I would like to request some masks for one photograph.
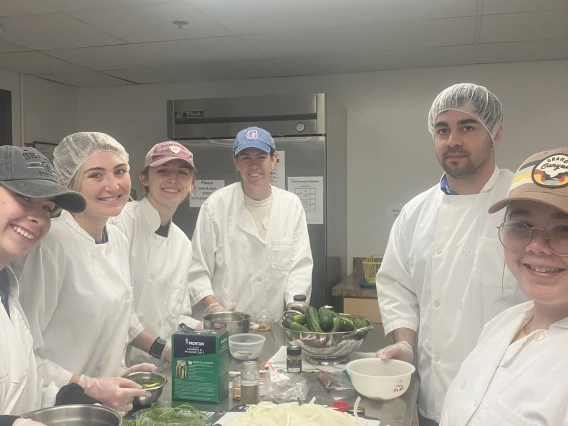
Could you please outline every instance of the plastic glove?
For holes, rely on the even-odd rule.
[[[401,341],[386,347],[378,351],[376,354],[377,357],[383,359],[381,360],[395,359],[407,362],[412,364],[414,356],[412,346],[408,342],[404,341]]]
[[[216,302],[206,307],[205,312],[206,316],[208,314],[220,312],[227,312],[234,311],[236,307],[236,302],[232,303],[229,308],[226,308],[222,306],[217,302]]]
[[[142,363],[131,366],[133,367],[128,367],[123,363],[121,363],[121,370],[120,368],[119,376],[125,376],[132,373],[144,371],[145,372],[153,372],[157,371],[157,367],[155,365],[148,363]]]
[[[118,411],[123,416],[133,408],[132,402],[134,397],[143,396],[150,396],[149,392],[143,390],[139,384],[127,379],[119,377],[111,377],[95,379],[81,374],[79,384],[84,389],[86,394],[99,401],[105,405]]]
[[[37,422],[30,419],[23,419],[21,418],[14,421],[13,426],[47,426],[43,423]]]
[[[171,339],[167,339],[166,344],[162,353],[160,359],[162,362],[166,362],[171,364],[172,359],[171,350]]]
[[[199,322],[194,328],[194,330],[203,330],[203,322]]]

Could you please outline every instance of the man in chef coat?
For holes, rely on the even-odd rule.
[[[497,227],[503,220],[503,215],[488,215],[488,208],[506,195],[513,176],[512,171],[499,169],[495,163],[495,149],[501,140],[503,132],[503,116],[499,99],[484,87],[472,84],[457,84],[442,91],[434,101],[429,114],[428,125],[433,136],[436,156],[445,173],[437,184],[414,198],[404,206],[392,229],[382,265],[376,277],[379,304],[386,335],[392,333],[395,343],[376,354],[383,359],[393,358],[412,362],[416,352],[420,386],[418,404],[420,426],[439,424],[444,397],[462,362],[474,347],[485,323],[506,309],[528,299],[504,263],[503,250],[498,239]]]

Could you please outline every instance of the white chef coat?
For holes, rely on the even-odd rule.
[[[513,176],[512,171],[496,169],[479,194],[469,195],[445,195],[438,185],[417,196],[404,206],[392,229],[382,265],[377,274],[377,292],[385,333],[404,327],[418,332],[418,371],[421,379],[418,407],[423,416],[439,421],[445,395],[462,362],[474,347],[485,323],[507,308],[529,300],[505,265],[503,249],[498,239],[498,226],[503,220],[503,212],[490,215],[486,212],[491,205],[505,197]]]
[[[16,263],[20,278],[20,300],[30,324],[40,375],[47,381],[53,381],[60,387],[69,383],[72,374],[84,374],[97,378],[117,375],[128,343],[143,330],[132,310],[132,293],[128,264],[128,241],[122,232],[113,225],[107,224],[108,243],[99,244],[77,223],[69,212],[63,211],[60,217],[53,220],[51,230],[39,244],[30,251],[26,257]]]
[[[442,425],[447,426],[477,425],[490,426],[557,426],[568,425],[568,357],[568,317],[550,326],[549,330],[537,330],[515,342],[511,343],[514,338],[533,316],[534,311],[533,301],[508,309],[486,325],[476,347],[463,363],[447,394],[442,414]]]
[[[274,317],[280,316],[286,303],[292,302],[294,295],[305,294],[308,300],[311,295],[311,283],[313,263],[304,209],[298,197],[290,192],[272,186],[273,201],[266,228],[266,237],[264,242],[260,237],[254,220],[245,206],[241,183],[235,183],[213,193],[201,207],[193,237],[193,258],[190,270],[191,300],[200,300],[206,296],[214,294],[218,302],[225,307],[236,301],[236,310],[248,313],[253,317],[264,309]]]
[[[134,298],[134,309],[145,330],[164,338],[169,338],[178,328],[178,324],[183,323],[193,328],[201,321],[191,317],[192,311],[191,306],[200,300],[190,301],[188,274],[191,262],[192,248],[191,243],[183,231],[171,221],[167,238],[154,233],[160,226],[161,220],[158,212],[146,198],[142,200],[128,203],[118,217],[111,218],[111,222],[118,226],[128,238],[130,245],[130,274]],[[148,354],[136,348],[129,347],[127,361],[128,365],[144,362],[158,364],[160,368],[165,365]]]
[[[10,293],[8,301],[10,313],[9,317],[3,306],[0,305],[0,415],[18,415],[42,408],[43,380],[38,376],[36,361],[33,350],[33,339],[25,316],[18,299],[18,284],[11,269],[7,267],[10,283]],[[54,399],[46,403],[53,405]],[[54,387],[53,395],[58,389]]]

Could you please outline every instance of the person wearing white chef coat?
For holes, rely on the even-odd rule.
[[[58,388],[52,383],[44,382],[38,374],[33,348],[33,339],[23,310],[18,300],[19,290],[18,280],[10,267],[9,263],[23,256],[47,234],[51,225],[51,213],[58,207],[77,213],[84,210],[86,203],[81,195],[57,183],[55,172],[48,159],[35,149],[10,146],[0,146],[0,329],[0,426],[15,425],[43,425],[41,423],[19,418],[18,415],[47,406],[53,405]]]
[[[286,305],[292,303],[294,295],[306,295],[308,301],[311,294],[311,280],[313,263],[305,213],[299,198],[294,194],[270,185],[270,173],[277,161],[274,140],[268,132],[258,127],[250,127],[239,132],[234,142],[233,150],[235,167],[242,180],[214,192],[201,207],[193,237],[193,257],[189,277],[193,300],[201,300],[205,306],[230,306],[236,301],[236,311],[249,313],[253,319],[259,315],[278,317],[283,312]]]
[[[127,342],[155,354],[153,343],[159,338],[143,329],[132,310],[132,290],[130,279],[128,256],[129,244],[123,233],[113,225],[107,223],[109,217],[118,215],[128,200],[131,187],[127,154],[123,147],[109,135],[95,132],[82,132],[66,136],[54,151],[54,164],[59,183],[81,193],[88,203],[85,211],[77,215],[64,211],[55,219],[49,234],[16,265],[20,275],[21,303],[30,323],[40,376],[61,386],[73,382],[80,384],[87,394],[124,414],[131,409],[133,397],[146,395],[139,385],[129,380],[116,376],[139,370],[155,370],[155,365],[143,364],[127,369],[122,367]]]
[[[110,220],[127,235],[130,245],[130,273],[134,296],[134,308],[141,323],[146,330],[160,336],[169,336],[178,329],[178,325],[182,323],[191,328],[197,329],[202,328],[202,322],[191,317],[192,303],[189,297],[189,283],[188,278],[192,249],[191,242],[185,234],[171,219],[178,207],[187,197],[193,188],[195,180],[195,169],[193,155],[187,148],[175,141],[167,141],[155,145],[146,156],[144,169],[140,174],[140,180],[146,191],[146,197],[141,200],[128,203],[120,215]],[[135,348],[129,348],[127,364],[150,362],[162,367],[166,365],[145,352]]]
[[[428,125],[433,138],[436,156],[445,173],[438,184],[414,198],[404,206],[392,229],[382,264],[376,278],[379,305],[386,334],[393,334],[395,343],[376,353],[383,359],[394,358],[412,362],[416,351],[420,385],[418,401],[420,426],[436,425],[439,421],[445,395],[462,362],[474,347],[485,323],[506,309],[528,300],[508,268],[504,267],[503,253],[495,231],[503,216],[487,214],[488,207],[505,196],[513,175],[511,171],[498,169],[495,163],[495,149],[501,140],[503,132],[503,118],[500,100],[484,87],[473,84],[457,84],[442,91],[434,101],[429,114]]]
[[[531,300],[526,303],[510,308],[486,324],[475,348],[463,363],[447,394],[443,407],[441,425],[448,426],[483,425],[516,426],[553,426],[568,425],[568,359],[565,354],[568,349],[568,147],[539,153],[528,158],[518,170],[513,180],[507,197],[490,207],[489,212],[495,214],[505,208],[505,218],[496,231],[504,248],[506,264]]]

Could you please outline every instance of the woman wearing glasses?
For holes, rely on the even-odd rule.
[[[517,171],[507,197],[490,208],[489,212],[494,213],[506,208],[505,222],[499,226],[499,238],[505,250],[506,263],[531,301],[509,309],[486,324],[476,347],[463,363],[447,394],[443,408],[441,425],[449,426],[472,425],[488,425],[545,426],[568,425],[568,322],[568,148],[534,154]]]

